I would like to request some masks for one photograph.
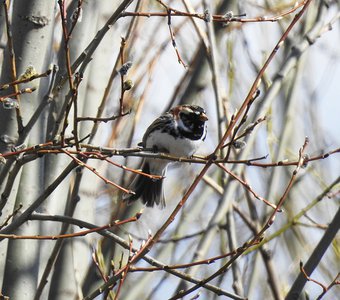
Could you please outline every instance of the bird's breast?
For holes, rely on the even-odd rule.
[[[172,155],[177,156],[192,156],[196,151],[202,141],[200,140],[191,140],[187,138],[176,137],[170,134],[159,131],[153,131],[148,137],[146,141],[146,148],[157,148],[158,151],[162,152],[166,152]]]

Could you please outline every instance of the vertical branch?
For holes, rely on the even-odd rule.
[[[9,19],[9,0],[3,0],[5,16],[6,28],[7,37],[8,41],[8,48],[10,59],[11,71],[11,75],[12,81],[16,81],[17,77],[17,72],[16,65],[14,48],[13,43],[13,39],[10,20]],[[18,84],[13,86],[16,95],[15,96],[19,104],[15,109],[16,113],[17,122],[18,128],[18,133],[20,134],[24,127],[23,125],[23,121],[20,108],[20,100]]]
[[[125,90],[126,90],[124,86],[124,77],[127,73],[127,71],[125,72],[121,71],[123,70],[123,67],[120,69],[121,87],[121,93],[119,103],[119,115],[122,115],[124,112],[124,104],[123,102]],[[126,41],[124,37],[121,37],[120,55],[120,59],[121,65],[124,66],[124,51],[126,43]]]
[[[75,12],[73,13],[72,18],[72,22],[71,27],[69,31],[68,35],[71,36],[74,29],[78,21],[80,21],[83,0],[78,0],[77,8]]]
[[[207,33],[209,41],[210,47],[207,52],[207,55],[212,76],[212,83],[215,97],[217,120],[218,140],[221,140],[223,132],[225,131],[224,117],[222,92],[220,80],[218,73],[218,49],[216,44],[216,40],[214,28],[212,23],[208,17],[206,23],[207,29]],[[203,1],[206,9],[206,15],[210,10],[207,1]]]
[[[176,42],[174,33],[172,29],[171,22],[171,15],[172,9],[166,5],[163,1],[159,0],[156,0],[166,9],[168,21],[168,25],[170,36],[172,43],[172,45],[174,49],[177,56],[178,63],[183,65],[184,68],[187,68],[187,66],[183,60],[178,50]]]
[[[230,209],[227,213],[226,217],[226,221],[228,225],[226,228],[228,239],[229,249],[236,249],[238,244],[236,232],[236,228],[234,218],[234,210],[235,209],[231,208]],[[242,276],[240,271],[240,267],[238,263],[236,265],[236,263],[232,265],[233,285],[232,285],[234,290],[236,294],[241,295],[245,294],[244,293],[244,289],[242,280]]]
[[[61,133],[61,144],[64,145],[65,143],[65,131],[67,127],[68,117],[69,112],[73,104],[74,119],[73,124],[73,134],[77,150],[79,150],[78,129],[77,115],[78,111],[77,98],[78,93],[73,80],[73,74],[71,66],[71,61],[70,54],[69,43],[71,36],[73,30],[79,17],[80,12],[80,8],[81,2],[78,3],[78,9],[77,16],[73,22],[70,31],[68,31],[67,24],[67,16],[65,4],[65,0],[58,0],[58,3],[60,11],[61,19],[62,29],[64,40],[64,48],[66,59],[67,78],[68,80],[71,96],[65,113],[63,129]]]
[[[73,81],[72,79],[73,75],[70,62],[70,55],[69,44],[70,36],[68,32],[67,25],[67,19],[66,15],[67,15],[64,0],[58,0],[59,10],[60,8],[61,19],[62,29],[64,40],[64,48],[66,59],[66,66],[68,75],[67,79],[69,84],[70,89],[73,90],[74,88]]]

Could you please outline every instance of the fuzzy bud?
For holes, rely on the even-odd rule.
[[[8,98],[4,98],[2,102],[4,110],[5,109],[9,109],[7,110],[15,109],[19,108],[19,104],[17,100],[18,99]]]
[[[211,22],[211,14],[207,8],[204,12],[204,20],[207,22]]]
[[[134,85],[133,81],[129,79],[129,80],[124,81],[123,86],[123,90],[126,91],[131,90]]]
[[[34,67],[35,66],[28,66],[26,70],[23,74],[20,75],[19,80],[24,80],[29,79],[38,73],[36,71]]]
[[[233,11],[228,11],[227,13],[223,15],[223,18],[228,19],[230,19],[234,17],[234,15]]]
[[[304,154],[302,158],[303,160],[303,162],[301,166],[303,168],[307,168],[308,164],[309,156],[308,154]]]
[[[80,9],[76,9],[73,13],[71,17],[72,21],[75,22],[75,21],[80,22],[82,21],[82,8],[78,8]]]
[[[127,75],[127,74],[129,70],[132,66],[132,62],[131,61],[127,61],[129,62],[124,63],[119,70],[120,75],[123,76]]]
[[[233,147],[236,149],[244,149],[246,145],[246,142],[242,141],[234,141],[233,143]]]

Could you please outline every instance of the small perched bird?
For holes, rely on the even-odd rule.
[[[206,122],[208,118],[203,108],[196,105],[180,105],[173,108],[155,120],[147,129],[140,144],[143,148],[151,148],[155,151],[167,153],[174,156],[183,157],[183,156],[190,157],[195,153],[199,145],[206,137]],[[135,194],[130,194],[125,196],[124,201],[130,204],[140,198],[145,205],[151,207],[159,204],[161,208],[165,207],[165,202],[162,179],[154,179],[138,174],[132,182],[130,188]],[[142,167],[142,172],[153,175],[165,176],[166,171],[169,161],[162,159],[145,158],[143,162]]]

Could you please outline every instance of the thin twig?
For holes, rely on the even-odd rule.
[[[52,235],[40,235],[26,236],[11,234],[0,234],[0,239],[33,240],[51,240],[64,239],[78,237],[82,237],[87,235],[91,233],[96,233],[105,229],[111,229],[109,228],[120,226],[128,223],[137,221],[143,213],[139,212],[135,215],[135,216],[122,221],[117,220],[112,223],[110,223],[106,225],[74,233],[66,234]]]
[[[172,43],[172,45],[174,49],[177,56],[178,62],[178,63],[183,65],[184,68],[187,68],[187,66],[183,60],[180,54],[176,44],[174,32],[173,32],[171,24],[171,17],[173,9],[168,6],[161,0],[157,0],[166,10],[167,11],[168,25],[170,36]]]
[[[131,113],[132,112],[128,111],[122,114],[118,115],[114,115],[110,117],[77,117],[77,120],[78,122],[83,121],[92,121],[96,123],[102,122],[106,123],[110,121],[113,121],[117,119],[125,116]]]
[[[34,213],[29,217],[33,220],[42,220],[48,221],[62,222],[78,226],[81,228],[86,228],[91,229],[96,228],[99,226],[81,220],[66,216],[62,216],[54,215],[54,216],[38,213]],[[154,266],[159,267],[164,267],[165,272],[167,272],[175,276],[183,279],[193,283],[197,283],[201,281],[200,280],[191,276],[189,276],[185,273],[175,270],[167,270],[165,267],[166,265],[159,261],[153,258],[146,254],[143,258],[146,262]],[[106,229],[97,233],[109,239],[118,245],[122,246],[125,249],[130,249],[130,244],[123,239]],[[236,295],[228,292],[218,287],[208,284],[203,286],[205,288],[217,294],[217,295],[226,296],[232,299],[239,300],[245,300],[245,298]],[[85,299],[93,299],[93,295],[96,293],[92,293],[94,294],[86,297]],[[138,252],[138,249],[133,248],[132,251],[134,252]]]
[[[6,29],[7,37],[7,41],[10,59],[11,73],[12,81],[16,81],[17,79],[17,74],[16,61],[14,49],[12,32],[9,14],[9,8],[10,2],[8,1],[3,1],[4,10],[5,14]],[[14,84],[14,94],[19,104],[18,107],[15,108],[16,112],[18,130],[19,135],[23,128],[23,121],[21,112],[20,107],[20,99],[19,95],[20,95],[18,86]]]
[[[73,160],[59,175],[42,193],[25,211],[16,218],[7,226],[1,230],[0,231],[1,234],[5,234],[10,233],[14,231],[24,223],[26,222],[29,217],[47,198],[59,185],[69,174],[77,165]]]
[[[234,22],[238,23],[269,22],[276,22],[280,20],[285,17],[290,15],[305,5],[307,1],[303,1],[295,5],[286,11],[274,16],[269,17],[265,16],[260,16],[252,18],[247,18],[236,16],[216,15],[212,15],[211,18],[212,22],[223,23],[229,23]],[[168,13],[158,12],[123,12],[120,17],[127,17],[131,16],[146,17],[148,18],[153,17],[168,17]],[[200,19],[206,22],[206,17],[204,13],[193,13],[181,11],[171,8],[171,17],[183,16]]]
[[[5,102],[3,101],[7,98],[13,97],[16,97],[22,94],[31,93],[33,93],[36,89],[36,87],[31,87],[33,88],[26,88],[19,90],[16,91],[16,92],[3,96],[0,97],[0,102]],[[20,105],[19,103],[18,108]]]
[[[72,155],[69,151],[63,149],[59,150],[64,153],[68,156],[81,167],[85,167],[86,168],[92,172],[101,179],[107,184],[109,184],[117,188],[125,193],[131,194],[135,194],[133,191],[126,189],[120,186],[114,182],[108,179],[103,176],[94,168],[90,166],[85,162]]]
[[[32,116],[23,129],[21,134],[20,134],[18,142],[19,144],[25,141],[29,133],[34,125],[38,120],[44,110],[48,104],[50,104],[53,98],[52,91],[54,84],[55,84],[56,76],[58,69],[57,65],[53,65],[49,70],[49,75],[52,71],[51,79],[48,90],[43,98],[41,102],[34,112]]]
[[[227,173],[232,177],[242,184],[255,198],[263,202],[267,205],[274,209],[278,208],[277,207],[277,206],[273,204],[264,198],[260,196],[251,188],[249,184],[229,170],[224,166],[223,165],[218,163],[216,165]],[[280,213],[283,210],[279,210]]]
[[[18,79],[8,83],[0,85],[0,90],[5,90],[9,88],[11,86],[19,85],[20,84],[29,82],[39,78],[47,77],[52,73],[54,66],[53,66],[43,73],[39,74],[35,74],[26,78],[24,78]]]
[[[19,212],[23,206],[21,203],[17,208],[15,208],[13,212],[7,216],[0,226],[0,230],[6,226],[8,225],[9,220],[15,217]]]
[[[294,216],[285,224],[281,226],[281,228],[272,234],[264,238],[259,245],[256,246],[251,249],[247,250],[245,254],[247,254],[250,252],[255,251],[262,247],[263,244],[267,243],[281,235],[297,223],[299,219],[303,216],[309,211],[316,205],[321,202],[321,200],[325,197],[327,197],[328,193],[338,184],[340,183],[340,176],[334,180],[327,188],[304,208]]]
[[[228,270],[233,262],[237,259],[248,249],[250,245],[256,241],[261,241],[263,237],[262,237],[265,232],[272,224],[278,211],[282,206],[287,197],[288,193],[290,190],[294,181],[295,181],[297,173],[301,167],[303,163],[303,154],[306,147],[308,143],[308,139],[306,137],[304,144],[299,151],[299,164],[294,171],[288,184],[284,192],[277,205],[276,209],[272,212],[267,221],[263,227],[250,241],[245,243],[243,247],[240,248],[240,251],[218,270],[208,277],[203,280],[200,284],[195,285],[191,288],[185,291],[182,291],[170,299],[178,299],[183,297],[196,290],[201,287],[201,283],[207,283],[224,273]]]

